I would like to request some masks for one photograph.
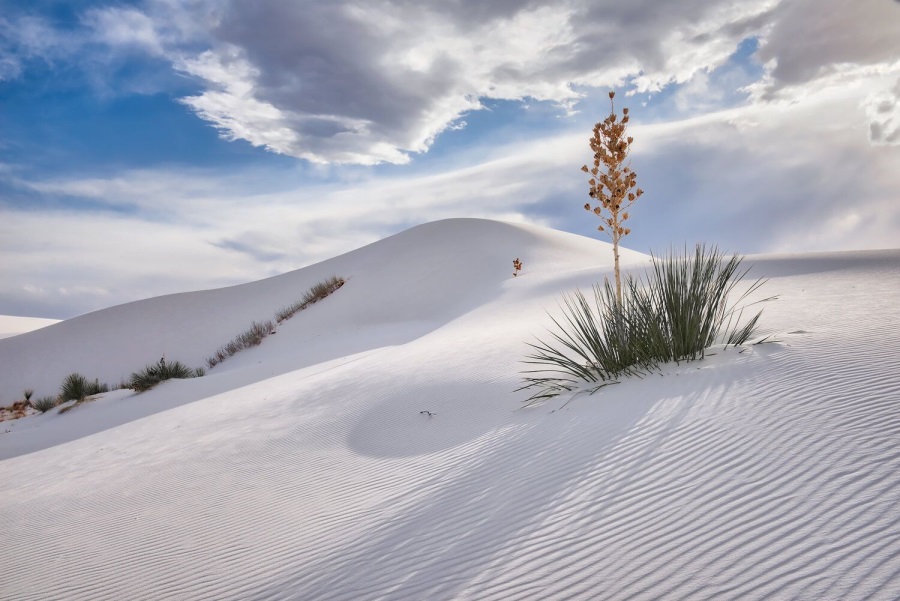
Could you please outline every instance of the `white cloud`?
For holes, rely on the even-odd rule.
[[[869,138],[873,144],[882,145],[900,145],[900,78],[892,89],[873,93],[866,98],[864,105],[869,122]]]
[[[117,48],[126,47],[133,47],[157,56],[161,56],[165,54],[163,43],[154,20],[139,10],[132,8],[109,7],[88,11],[83,18],[83,22],[91,31],[91,37],[93,41]]]
[[[239,48],[231,46],[218,52],[206,51],[196,58],[182,59],[177,66],[181,71],[202,78],[215,89],[207,91],[200,95],[183,98],[182,102],[193,109],[200,117],[212,123],[223,133],[223,137],[230,140],[244,139],[256,146],[262,146],[270,150],[284,154],[290,154],[297,137],[294,131],[285,124],[285,113],[273,105],[255,98],[253,91],[259,72],[248,62]]]
[[[0,81],[13,80],[21,76],[28,61],[39,60],[52,63],[70,58],[82,45],[81,35],[60,31],[52,27],[44,18],[28,15],[9,14],[0,16]]]

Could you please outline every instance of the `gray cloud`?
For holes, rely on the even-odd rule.
[[[232,239],[226,239],[210,243],[215,247],[248,255],[260,263],[284,260],[286,257],[285,253],[261,248],[260,240],[253,242],[248,242]]]
[[[759,100],[810,93],[810,82],[854,81],[861,73],[888,73],[900,70],[900,4],[886,0],[772,0],[588,1],[525,0],[430,2],[382,0],[376,2],[328,1],[145,0],[136,7],[108,6],[86,10],[80,31],[54,32],[45,21],[26,13],[0,20],[6,43],[0,45],[0,79],[17,77],[29,56],[58,61],[65,57],[105,66],[113,56],[140,53],[165,60],[203,85],[202,92],[181,100],[229,140],[241,139],[276,152],[320,163],[407,163],[414,154],[427,151],[436,137],[459,122],[467,112],[481,109],[481,99],[533,99],[552,102],[569,111],[589,88],[627,85],[638,91],[658,91],[671,84],[691,82],[723,64],[743,40],[757,35],[763,41],[756,57],[768,64],[767,78],[751,87]],[[871,121],[872,140],[893,138],[878,119]]]
[[[900,4],[886,0],[858,0],[851,2],[836,0],[795,0],[781,3],[774,9],[770,29],[758,54],[761,61],[773,63],[764,89],[766,98],[774,98],[782,89],[800,86],[820,78],[840,78],[842,74],[863,70],[873,71],[896,69],[900,63]]]
[[[243,139],[277,152],[321,163],[406,163],[412,154],[427,151],[436,136],[458,121],[466,112],[481,109],[480,99],[533,99],[553,102],[570,109],[581,96],[579,89],[632,83],[637,90],[657,90],[723,64],[743,39],[762,32],[777,0],[707,0],[606,2],[533,0],[430,2],[404,0],[358,3],[344,0],[283,2],[277,0],[184,2],[157,0],[144,4],[145,16],[132,9],[111,8],[91,14],[96,38],[106,44],[145,47],[148,53],[164,52],[179,70],[204,82],[205,91],[182,101],[229,139]],[[180,19],[171,19],[173,7],[179,7]]]

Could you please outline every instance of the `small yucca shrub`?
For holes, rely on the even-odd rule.
[[[99,379],[96,379],[92,382],[88,382],[86,390],[88,396],[90,396],[102,393],[108,392],[109,388],[108,384],[99,382]]]
[[[46,396],[37,399],[31,402],[32,407],[38,411],[44,413],[55,407],[58,403],[57,399],[51,396]]]
[[[645,279],[627,278],[620,301],[616,290],[607,281],[604,286],[594,285],[593,305],[579,290],[563,299],[562,320],[551,317],[556,327],[549,343],[539,339],[523,363],[539,367],[525,371],[524,385],[518,390],[536,389],[527,402],[546,399],[587,384],[596,390],[625,376],[647,373],[665,362],[701,359],[706,349],[715,344],[738,345],[745,343],[755,330],[761,311],[743,325],[739,325],[742,309],[736,306],[763,284],[757,279],[733,304],[729,303],[730,294],[748,270],[739,271],[741,258],[736,256],[725,262],[718,250],[698,245],[693,255],[675,256],[672,252],[663,260],[654,257]]]
[[[23,395],[26,401],[30,401],[35,391],[31,388],[27,388],[23,391]]]
[[[151,389],[161,382],[170,379],[184,379],[198,377],[197,371],[190,368],[178,361],[168,362],[163,358],[156,364],[147,365],[143,370],[131,374],[129,387],[138,392],[146,391]]]
[[[62,401],[76,400],[79,401],[83,400],[88,394],[89,383],[85,377],[78,373],[70,373],[64,380],[61,386],[60,393],[60,397]]]

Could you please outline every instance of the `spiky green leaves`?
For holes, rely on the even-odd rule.
[[[738,324],[743,310],[736,306],[762,285],[763,280],[755,280],[732,304],[730,296],[748,270],[740,270],[741,257],[735,256],[726,261],[717,249],[698,245],[692,255],[675,256],[671,251],[664,259],[654,257],[645,279],[627,278],[624,296],[619,300],[609,283],[594,286],[592,303],[579,290],[563,298],[562,319],[551,318],[555,326],[550,343],[538,339],[524,363],[538,368],[525,371],[524,388],[536,390],[527,402],[535,402],[583,387],[593,391],[622,377],[647,373],[665,362],[701,359],[706,349],[720,341],[732,346],[745,343],[755,330],[761,311],[742,326]]]

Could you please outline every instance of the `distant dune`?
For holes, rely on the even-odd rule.
[[[0,315],[0,338],[7,338],[42,328],[59,322],[61,320],[39,318],[10,316]]]

